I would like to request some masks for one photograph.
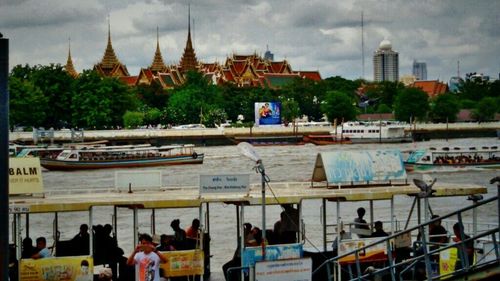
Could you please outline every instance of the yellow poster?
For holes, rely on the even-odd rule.
[[[202,250],[187,250],[183,251],[173,251],[161,252],[167,258],[168,262],[160,264],[162,269],[163,269],[165,276],[170,277],[183,276],[198,275],[202,275],[204,271],[204,254]]]
[[[93,281],[93,261],[92,257],[84,256],[79,257],[60,257],[36,259],[21,259],[19,269],[20,281]]]
[[[26,194],[43,193],[43,181],[41,169],[40,162],[39,158],[27,157],[9,157],[9,194]]]
[[[445,279],[450,277],[451,275],[455,270],[455,265],[457,261],[457,248],[453,247],[442,251],[440,251],[439,267],[440,271],[440,276],[446,276],[441,278],[441,279]]]

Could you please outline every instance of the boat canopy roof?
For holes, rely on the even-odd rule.
[[[83,148],[71,150],[64,150],[65,152],[76,151],[80,152],[99,153],[103,152],[101,153],[108,152],[106,153],[117,152],[131,152],[138,151],[136,152],[146,151],[159,150],[163,151],[175,149],[188,148],[192,148],[195,146],[193,145],[170,145],[157,147],[155,146],[145,145],[141,145],[139,146],[125,146],[123,147],[117,146],[110,149],[105,147],[99,148],[93,148],[89,149],[87,148]]]
[[[25,210],[20,212],[39,213],[81,211],[88,211],[90,207],[109,206],[118,206],[149,209],[158,208],[195,208],[204,203],[221,203],[251,205],[261,205],[261,184],[251,184],[249,194],[234,194],[228,193],[200,195],[198,187],[168,187],[152,190],[138,190],[131,193],[114,190],[105,190],[100,192],[78,191],[63,193],[47,193],[43,197],[9,196],[9,210]],[[388,200],[397,195],[416,195],[421,191],[416,185],[396,186],[336,189],[321,187],[313,187],[307,182],[282,182],[278,183],[271,183],[275,197],[270,196],[266,197],[266,203],[271,205],[291,203],[297,203],[309,199],[321,199],[347,201]],[[438,181],[432,188],[437,191],[433,194],[434,197],[455,196],[466,196],[474,194],[487,194],[487,187],[472,185],[443,184]]]
[[[328,185],[342,186],[356,184],[367,184],[402,182],[407,182],[407,177],[402,156],[400,150],[366,150],[360,151],[339,150],[335,151],[318,153],[313,171],[312,178],[312,182],[327,182]]]

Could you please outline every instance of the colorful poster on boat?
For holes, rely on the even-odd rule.
[[[280,281],[284,280],[293,281],[312,281],[312,258],[303,258],[301,259],[296,259],[273,261],[265,261],[257,262],[255,266],[255,281]]]
[[[260,126],[263,125],[281,125],[281,102],[257,102],[254,107],[255,109],[255,124]]]
[[[269,261],[279,260],[286,259],[295,259],[303,257],[303,245],[299,243],[295,244],[269,245],[265,249],[266,260]],[[243,254],[243,267],[253,267],[257,261],[262,261],[262,247],[259,246],[255,247],[245,247]]]
[[[358,252],[358,257],[360,262],[364,262],[383,261],[387,260],[387,246],[385,242],[383,243],[379,243],[367,248],[362,251]],[[338,254],[343,255],[366,246],[371,244],[381,239],[379,238],[366,238],[362,239],[346,240],[340,242],[338,250]],[[355,255],[353,254],[341,258],[338,262],[345,263],[354,263],[356,259]]]
[[[78,257],[60,257],[37,259],[38,260],[30,259],[21,259],[19,265],[20,281],[93,281],[93,261],[92,257],[82,256]]]
[[[166,263],[162,263],[160,266],[163,271],[164,276],[169,277],[200,275],[204,274],[204,254],[202,250],[186,250],[182,251],[171,251],[161,252],[167,258],[168,262]]]
[[[30,194],[43,193],[43,181],[40,163],[40,159],[36,157],[9,157],[9,194]]]
[[[317,182],[326,181],[330,184],[336,185],[367,184],[395,182],[402,182],[406,181],[407,177],[401,153],[399,150],[364,150],[348,151],[342,150],[318,153],[312,178]]]
[[[441,278],[441,279],[445,279],[450,278],[455,270],[455,265],[457,261],[457,248],[453,247],[445,250],[440,251],[439,254],[439,272],[442,277]]]

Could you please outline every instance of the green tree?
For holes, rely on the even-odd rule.
[[[392,113],[392,109],[387,105],[382,103],[383,104],[379,104],[377,107],[376,113]]]
[[[310,121],[319,121],[323,116],[321,109],[321,104],[325,97],[326,87],[324,83],[318,83],[314,81],[307,79],[303,79],[297,78],[291,83],[282,88],[281,95],[288,98],[292,98],[298,102],[300,110],[301,115],[306,115]]]
[[[454,94],[448,93],[444,93],[446,94],[438,95],[434,100],[433,105],[431,109],[431,115],[433,120],[439,122],[446,122],[444,121],[454,122],[456,121],[457,115],[460,109],[458,98]]]
[[[339,124],[343,119],[344,121],[355,120],[357,113],[356,107],[353,104],[353,99],[347,94],[343,92],[337,91],[328,91],[326,95],[324,102],[321,106],[322,111],[324,112],[330,122],[334,122],[335,119],[337,119]]]
[[[498,112],[498,106],[497,99],[496,99],[492,97],[486,97],[484,98],[478,102],[477,106],[472,112],[472,117],[476,120],[480,122],[487,121],[495,119],[494,118],[495,113]]]
[[[137,99],[129,88],[124,84],[115,78],[103,78],[93,71],[84,71],[78,78],[75,83],[75,94],[73,98],[73,102],[71,107],[73,124],[80,127],[87,128],[95,128],[100,129],[114,126],[123,125],[123,116],[127,110],[137,110]]]
[[[281,108],[282,106],[281,113],[284,124],[287,125],[291,120],[293,123],[294,126],[295,124],[295,119],[299,117],[300,115],[300,108],[298,102],[297,102],[292,98],[288,99],[284,99],[281,103]]]
[[[126,111],[124,115],[123,116],[123,123],[125,128],[136,128],[142,125],[143,125],[144,115],[142,112],[138,112]]]
[[[425,119],[429,110],[428,95],[420,89],[412,87],[409,87],[404,89],[397,95],[395,100],[394,105],[395,116],[397,120],[404,121],[412,121],[416,119],[421,121]]]
[[[213,108],[209,108],[207,113],[205,115],[204,113],[203,124],[207,127],[215,127],[215,124],[219,125],[223,123],[227,120],[227,114],[223,109],[216,107],[211,107]]]
[[[44,96],[41,90],[30,81],[11,76],[9,79],[9,88],[10,98],[9,118],[11,126],[32,126],[34,127],[45,126],[44,120],[46,119],[46,115],[50,112],[48,104],[48,98]]]
[[[404,88],[403,84],[398,82],[383,81],[381,82],[377,82],[366,86],[366,96],[371,99],[376,99],[378,103],[385,104],[389,106],[393,106],[396,97]]]

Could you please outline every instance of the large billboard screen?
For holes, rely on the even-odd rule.
[[[255,105],[255,124],[260,126],[261,125],[281,125],[281,102],[256,102]]]

